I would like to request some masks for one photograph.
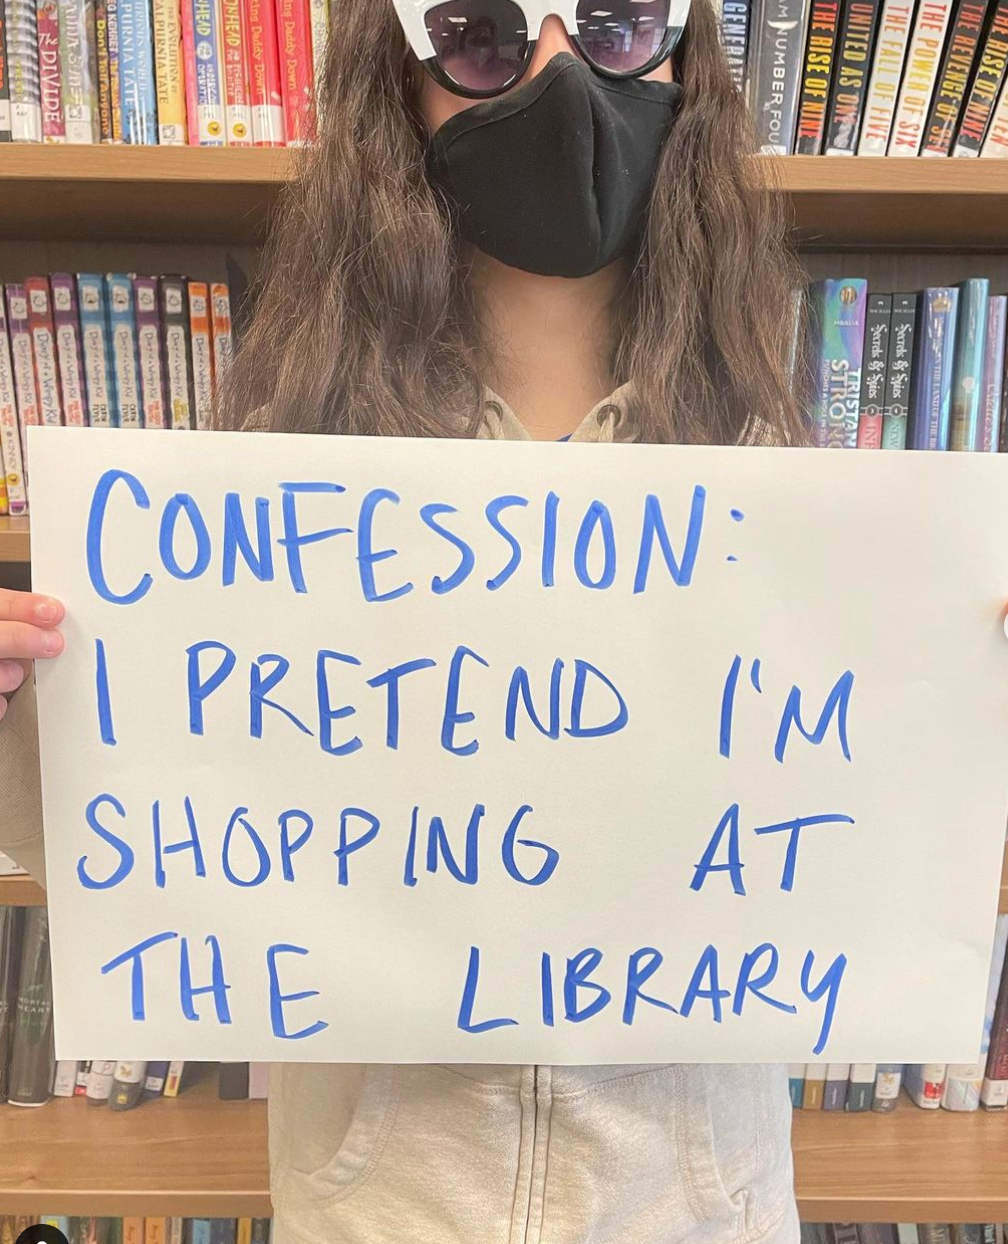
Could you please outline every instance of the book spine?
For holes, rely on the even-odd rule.
[[[148,0],[119,0],[120,86],[122,114],[123,142],[133,145],[156,145],[158,141],[158,127],[156,109],[156,91],[154,77],[154,39],[150,4]]]
[[[805,1064],[790,1064],[788,1069],[789,1091],[791,1102],[793,1108],[801,1108],[803,1099],[804,1089]]]
[[[236,1220],[229,1218],[212,1218],[210,1222],[210,1244],[236,1244]]]
[[[186,284],[184,278],[167,276],[160,281],[160,300],[161,322],[170,425],[174,429],[188,429],[192,427],[194,406],[192,376],[191,347],[189,338]]]
[[[998,0],[988,25],[965,104],[958,134],[951,154],[956,157],[975,157],[979,155],[995,105],[1004,82],[1008,63],[1008,0]]]
[[[847,1112],[861,1112],[870,1110],[872,1106],[877,1068],[875,1063],[851,1064],[846,1105]]]
[[[180,19],[182,42],[182,62],[185,93],[187,144],[192,145],[199,145],[199,118],[197,80],[197,69],[195,53],[195,32],[191,0],[180,0]]]
[[[82,1060],[78,1064],[77,1082],[75,1088],[75,1096],[84,1097],[86,1094],[90,1076],[91,1064],[90,1060]]]
[[[138,277],[133,278],[138,364],[142,405],[142,418],[144,428],[166,428],[166,408],[160,325],[158,309],[158,282],[156,277]]]
[[[881,0],[846,0],[839,40],[839,49],[830,102],[826,138],[826,155],[855,155],[863,116],[868,80],[868,75],[880,12]]]
[[[158,144],[169,146],[185,145],[187,140],[186,104],[183,71],[181,17],[179,0],[152,0],[152,26],[153,30]]]
[[[984,334],[984,351],[980,387],[980,411],[978,449],[982,452],[997,452],[999,447],[1001,414],[1004,386],[1005,354],[1005,340],[1008,327],[1008,297],[1000,294],[989,298],[987,306],[987,316]]]
[[[233,352],[233,337],[229,290],[226,283],[213,283],[210,287],[211,322],[213,357],[214,393],[216,398],[221,384],[230,364]]]
[[[166,1239],[166,1244],[184,1244],[184,1228],[185,1220],[180,1217],[172,1217],[167,1220]]]
[[[982,32],[989,0],[959,0],[949,38],[947,43],[925,127],[921,155],[933,157],[943,157],[949,154],[964,101],[970,73]]]
[[[950,16],[952,0],[921,0],[907,56],[906,66],[887,152],[891,156],[916,156],[919,152]]]
[[[12,141],[11,121],[11,92],[10,88],[7,21],[5,7],[0,2],[0,143]]]
[[[213,406],[213,362],[207,284],[202,282],[188,281],[189,326],[192,360],[195,420],[195,425],[198,430],[208,429],[211,425]]]
[[[249,1066],[247,1062],[222,1062],[219,1068],[218,1094],[220,1100],[247,1100],[249,1095]]]
[[[41,112],[43,141],[49,143],[63,143],[67,140],[63,110],[60,59],[59,15],[56,0],[37,0],[36,13]]]
[[[794,149],[797,154],[816,155],[820,153],[825,132],[825,125],[840,17],[840,0],[812,0],[799,102]]]
[[[173,1097],[177,1096],[180,1090],[185,1064],[183,1061],[174,1061],[169,1063],[169,1067],[166,1077],[164,1092],[164,1097]]]
[[[121,85],[120,48],[120,6],[124,0],[104,0],[106,15],[106,39],[108,58],[110,126],[112,142],[119,143],[123,141],[123,119]]]
[[[106,278],[110,333],[117,406],[118,427],[141,428],[141,413],[136,348],[136,337],[132,283],[127,274],[109,274]]]
[[[904,1086],[908,1094],[917,1105],[926,1109],[939,1109],[947,1072],[947,1064],[931,1064],[906,1064],[904,1071]]]
[[[251,1244],[270,1244],[271,1234],[271,1220],[267,1219],[252,1219],[252,1229]]]
[[[107,0],[94,0],[94,23],[97,77],[98,118],[100,138],[102,142],[112,142],[112,120],[110,68],[108,36]]]
[[[60,1060],[56,1062],[52,1090],[52,1096],[67,1098],[74,1096],[75,1091],[78,1065],[76,1061]]]
[[[189,1244],[211,1244],[211,1224],[209,1219],[193,1218],[189,1220]]]
[[[889,347],[889,337],[892,309],[892,295],[870,295],[868,299],[857,442],[857,448],[877,449],[881,447],[885,402],[885,393]]]
[[[24,916],[23,909],[3,905],[0,909],[0,1103],[8,1100],[8,1078],[21,956],[21,947]]]
[[[236,1244],[252,1244],[252,1222],[251,1218],[239,1218],[237,1221],[236,1236]]]
[[[959,285],[959,294],[953,362],[949,441],[949,450],[975,451],[979,443],[981,382],[989,291],[989,281],[985,279],[970,279]]]
[[[819,345],[812,423],[816,444],[826,448],[856,448],[861,384],[867,293],[867,281],[859,279],[829,280],[817,283],[815,300],[819,335]]]
[[[895,1109],[902,1083],[903,1069],[903,1064],[878,1064],[877,1068],[872,1108],[876,1112],[888,1112]]]
[[[0,288],[0,455],[4,474],[9,512],[14,516],[27,513],[27,499],[14,378],[3,293]],[[4,908],[0,908],[0,1085],[5,1075],[2,1038],[3,1010],[3,946],[4,926],[2,915]],[[0,1102],[4,1097],[0,1091]]]
[[[166,1244],[167,1232],[167,1219],[162,1217],[146,1217],[144,1221],[144,1244]]]
[[[141,1099],[146,1072],[146,1062],[138,1061],[121,1061],[116,1064],[116,1069],[109,1101],[110,1110],[122,1111],[131,1109],[138,1105]]]
[[[253,134],[249,90],[249,66],[247,42],[242,20],[242,0],[221,0],[220,24],[222,32],[224,77],[226,99],[227,145],[245,147],[253,145]]]
[[[1002,85],[988,125],[987,132],[979,153],[981,158],[1008,158],[1008,78]]]
[[[4,6],[6,18],[8,62],[10,81],[11,134],[13,141],[41,142],[43,137],[39,72],[37,26],[35,0],[5,0]]]
[[[144,1233],[145,1223],[142,1217],[131,1216],[122,1218],[123,1244],[144,1244]]]
[[[45,426],[60,426],[62,419],[62,408],[54,324],[50,299],[49,283],[47,277],[28,277],[24,283],[28,298],[28,316],[34,359],[37,396],[40,422]]]
[[[262,1062],[251,1062],[249,1066],[249,1098],[255,1100],[268,1100],[269,1092],[270,1064]],[[803,1075],[804,1067],[799,1065]]]
[[[70,274],[54,273],[50,279],[52,294],[53,316],[64,422],[68,426],[84,426],[88,423],[75,281]]]
[[[226,142],[226,110],[221,70],[220,43],[217,20],[217,12],[214,0],[185,0],[191,2],[198,130],[199,145],[224,146]]]
[[[143,1098],[150,1099],[160,1097],[163,1093],[168,1067],[168,1061],[160,1061],[158,1062],[149,1062],[143,1088]]]
[[[314,117],[318,118],[318,108],[324,76],[325,62],[329,33],[329,0],[309,0],[310,43],[312,66],[312,106]]]
[[[48,915],[45,907],[32,907],[26,912],[22,937],[20,972],[11,1051],[8,1092],[8,1100],[13,1106],[41,1106],[49,1099],[55,1060],[52,1051],[52,1002]]]
[[[314,139],[314,119],[312,107],[312,73],[308,0],[276,0],[278,43],[281,74],[281,89],[284,114],[284,127],[288,146],[304,146]],[[786,3],[797,3],[799,0],[781,0]]]
[[[807,1064],[805,1070],[805,1081],[802,1099],[802,1110],[817,1110],[822,1109],[827,1066],[824,1062],[816,1064]]]
[[[911,393],[911,386],[915,353],[916,297],[911,294],[894,294],[890,330],[889,358],[887,367],[881,448],[886,449],[901,449],[905,448]]]
[[[995,1003],[989,1015],[985,1015],[984,1034],[988,1043],[985,1072],[981,1087],[980,1102],[985,1109],[1003,1110],[1008,1108],[1008,970],[1002,970]],[[1008,921],[1008,916],[998,916],[995,940],[995,948],[1002,934],[1002,921]],[[990,996],[988,992],[988,1008],[990,1008]]]
[[[8,284],[6,288],[7,314],[20,432],[22,440],[22,455],[26,477],[29,466],[27,452],[27,427],[40,424],[31,336],[28,321],[28,307],[25,286],[18,284]]]
[[[99,274],[79,274],[77,279],[88,416],[89,426],[102,427],[116,426],[117,411],[106,293],[104,280]]]
[[[97,123],[97,88],[93,0],[58,0],[60,53],[65,121],[66,141],[72,144],[89,144],[97,141],[100,136]]]
[[[914,367],[915,379],[910,415],[909,446],[921,450],[947,450],[950,420],[953,346],[955,338],[958,290],[951,287],[935,287],[925,290],[922,298],[920,327],[917,334],[918,344]]]
[[[274,0],[243,0],[250,59],[250,98],[254,142],[256,146],[282,146],[285,140],[284,120]]]
[[[91,1069],[86,1097],[89,1104],[96,1106],[106,1105],[111,1092],[115,1075],[116,1061],[103,1061],[93,1060]]]
[[[721,41],[733,80],[740,91],[744,90],[745,74],[748,51],[751,5],[750,0],[723,0],[720,22]]]
[[[850,1064],[835,1063],[827,1064],[822,1107],[824,1111],[841,1110],[845,1109],[850,1071]]]

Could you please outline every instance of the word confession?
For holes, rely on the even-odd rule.
[[[1008,587],[1008,461],[982,455],[832,454],[810,451],[42,429],[31,431],[34,587],[67,603],[66,654],[37,669],[59,1057],[79,1059],[100,1048],[133,1058],[601,1063],[644,1061],[972,1061],[978,1049],[1008,800],[1008,646],[1001,623]]]

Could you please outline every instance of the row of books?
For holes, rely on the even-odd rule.
[[[1008,967],[1005,962],[1008,945],[1008,914],[1000,914],[997,921],[985,1003],[984,1027],[977,1061],[969,1064],[798,1064],[789,1066],[789,1081],[792,1104],[799,1109],[887,1112],[895,1108],[901,1089],[920,1108],[959,1111],[1008,1110]]]
[[[15,1244],[23,1231],[36,1224],[50,1225],[62,1232],[69,1244],[271,1244],[273,1237],[273,1219],[237,1218],[127,1217],[123,1218],[47,1216],[0,1216],[0,1244]]]
[[[177,276],[140,276],[133,274],[55,273],[0,287],[0,449],[4,480],[0,495],[0,514],[28,513],[26,426],[47,425],[185,429],[209,427],[216,386],[233,352],[230,295],[227,283],[208,283]]]
[[[942,1224],[932,1223],[882,1223],[842,1224],[801,1223],[801,1244],[1003,1244],[1008,1238],[1006,1224],[995,1223]]]
[[[736,84],[746,93],[762,151],[780,154],[964,157],[1008,157],[1008,0],[722,0],[722,40]]]
[[[991,293],[987,278],[971,278],[956,286],[932,287],[916,293],[871,294],[864,278],[815,281],[809,292],[810,349],[808,357],[813,371],[808,418],[814,442],[821,447],[993,451],[1008,449],[1008,431],[1005,426],[1006,295]]]
[[[104,142],[150,145],[256,146],[305,145],[315,136],[316,89],[328,36],[329,0],[3,0],[0,28],[0,140],[84,144]]]

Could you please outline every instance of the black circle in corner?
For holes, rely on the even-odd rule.
[[[50,1224],[37,1223],[31,1225],[21,1232],[17,1238],[16,1244],[68,1244],[67,1237],[56,1227]]]

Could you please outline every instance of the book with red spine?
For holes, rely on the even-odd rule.
[[[1008,63],[1008,0],[997,0],[982,42],[964,107],[957,137],[951,153],[955,157],[975,157],[979,156],[993,111],[1006,74]]]
[[[243,28],[242,0],[220,0],[221,8],[219,23],[222,35],[227,139],[227,146],[246,147],[253,145],[253,132],[249,91],[249,66],[246,34]]]
[[[936,87],[925,126],[921,155],[931,157],[943,157],[949,154],[963,107],[972,67],[984,26],[989,0],[957,0],[950,34],[945,49]]]
[[[192,6],[189,0],[181,0],[181,13],[182,63],[186,113],[186,127],[187,141],[189,145],[200,145],[198,106],[197,76],[195,42],[195,30]]]
[[[40,89],[43,141],[49,143],[66,143],[66,130],[63,107],[60,65],[59,15],[56,0],[37,0],[36,11]]]
[[[11,515],[20,515],[27,512],[27,501],[13,368],[3,295],[0,288],[0,458],[3,468],[8,509]]]
[[[24,282],[28,300],[28,318],[32,344],[40,421],[44,426],[59,426],[62,422],[62,404],[54,324],[48,277],[29,277]]]
[[[286,140],[288,146],[305,146],[315,138],[313,73],[309,0],[276,0],[277,29]]]
[[[243,0],[243,14],[248,40],[249,62],[249,87],[254,145],[264,147],[285,145],[284,118],[277,34],[275,0]]]
[[[64,422],[68,426],[86,426],[88,422],[80,329],[75,278],[69,273],[53,273],[50,279],[52,303]]]

